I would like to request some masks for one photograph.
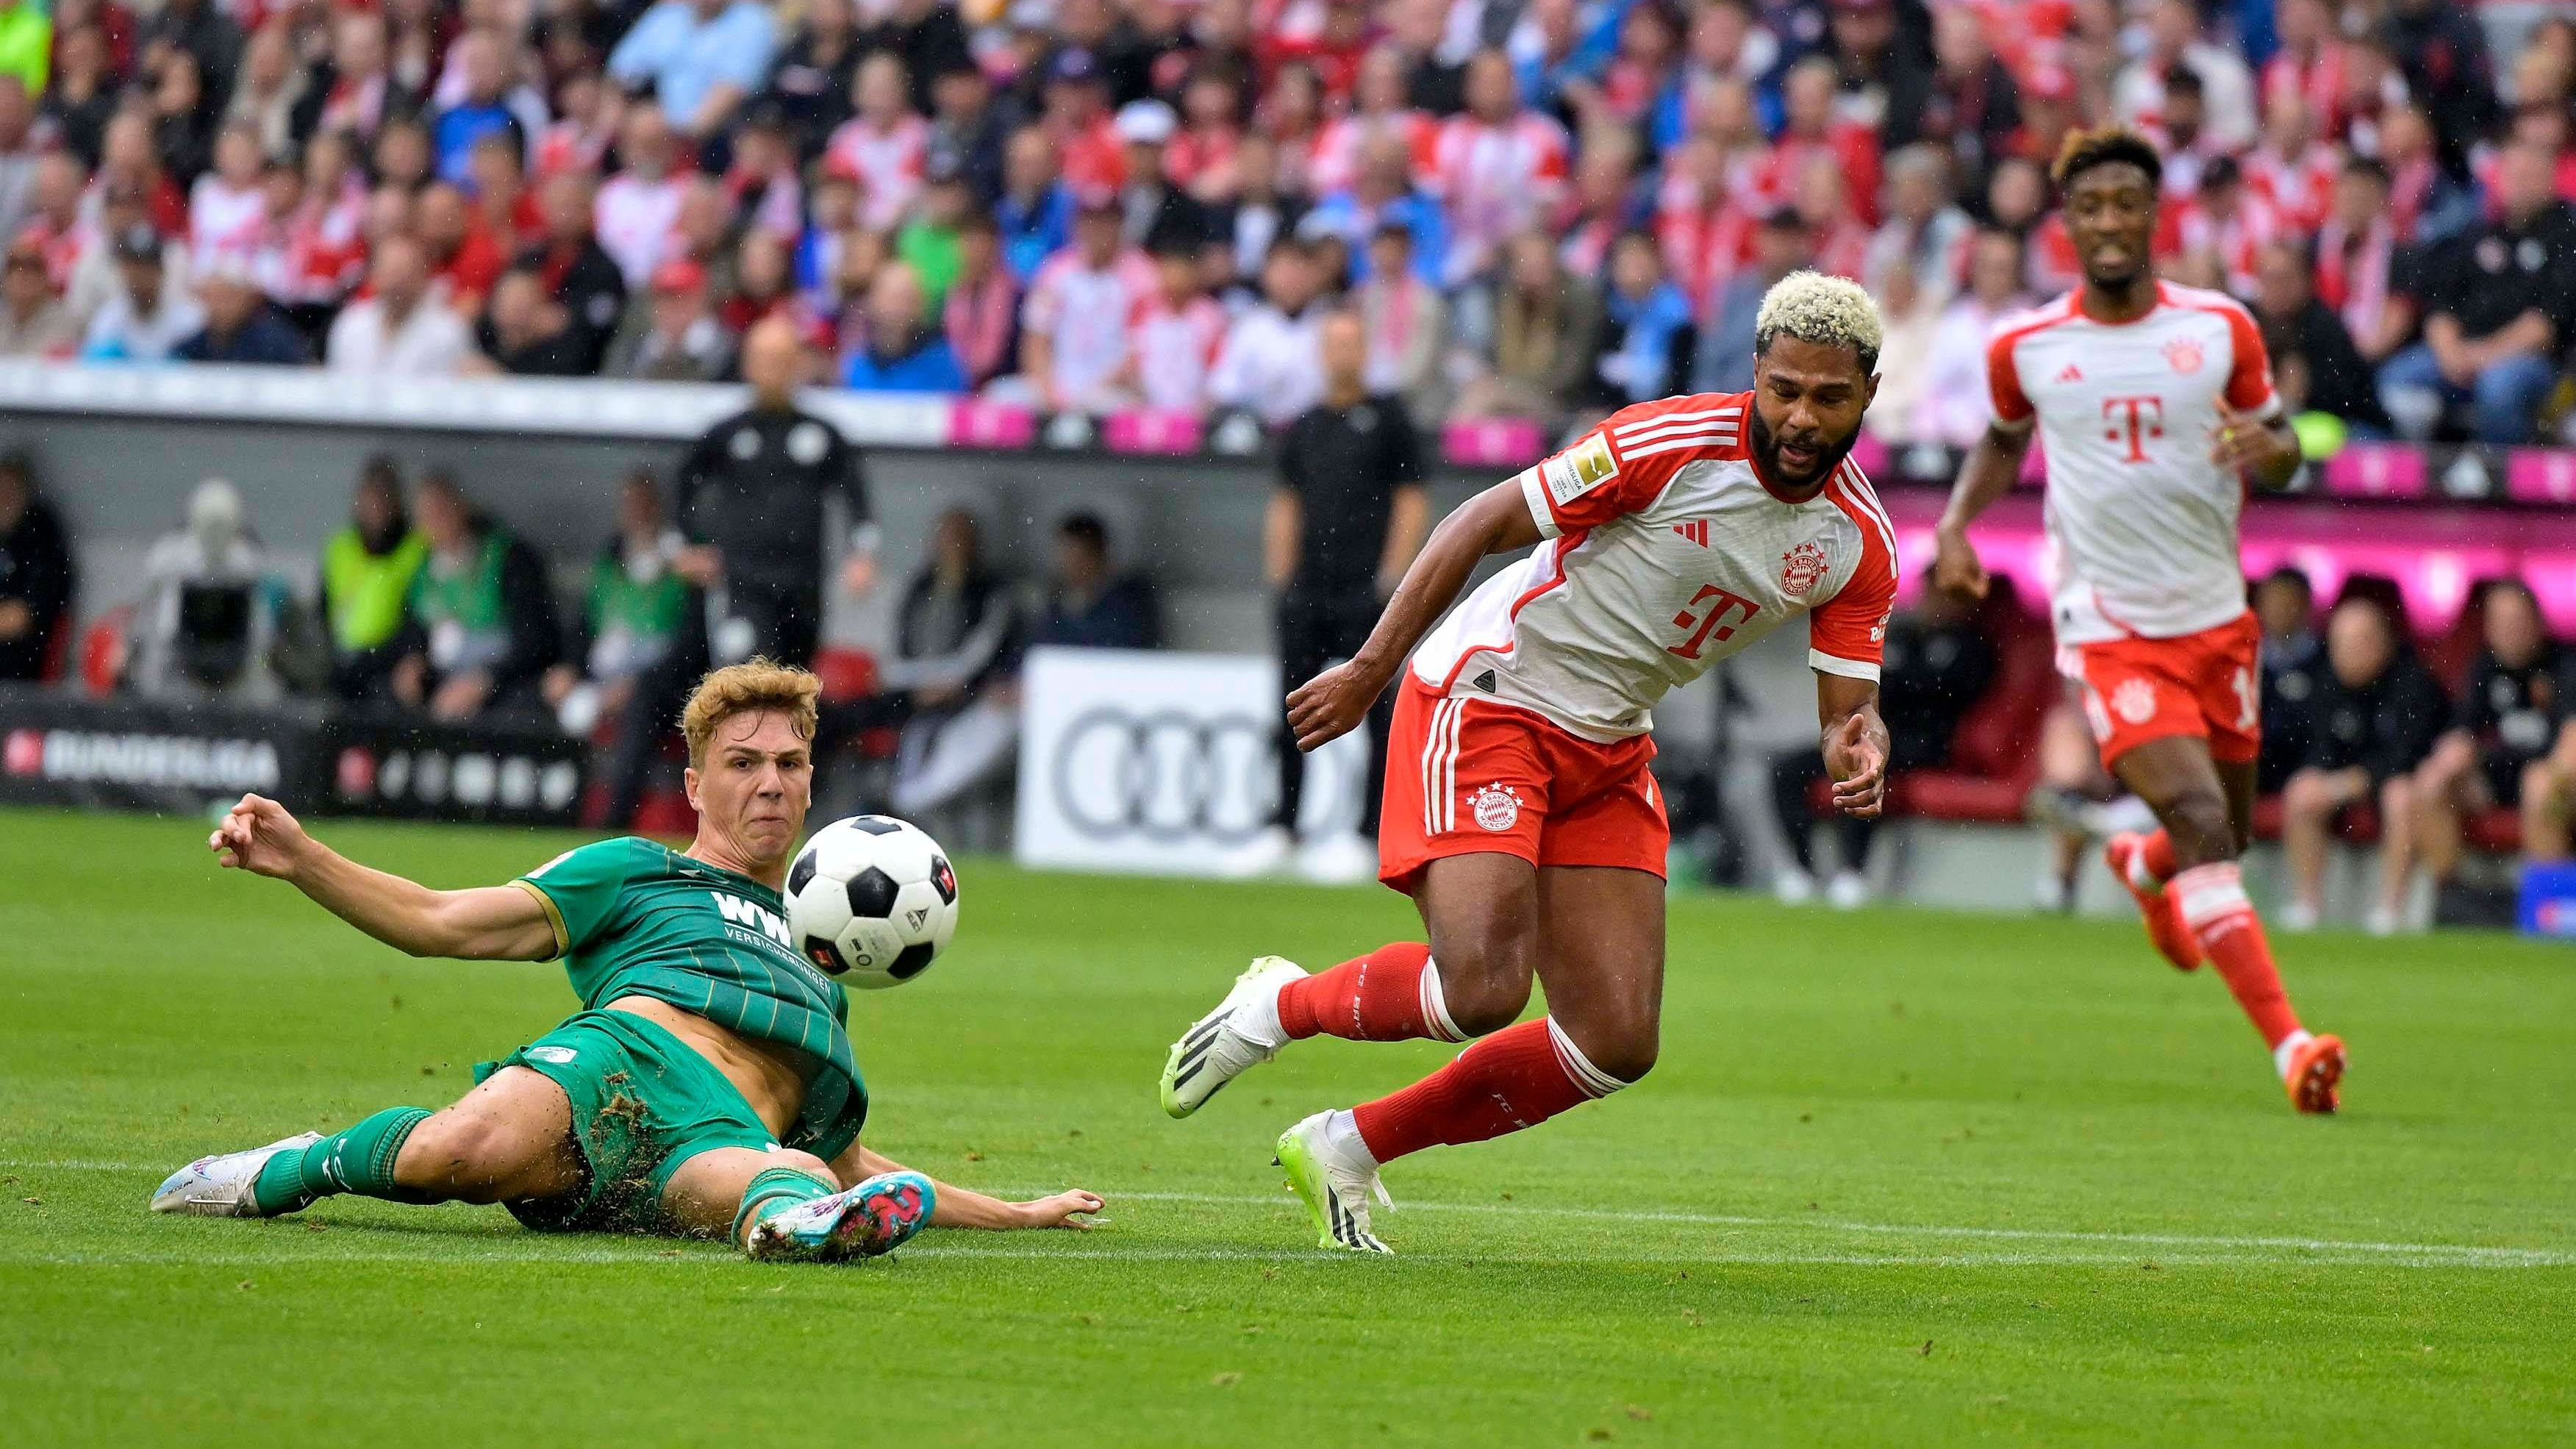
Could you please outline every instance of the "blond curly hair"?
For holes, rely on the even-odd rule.
[[[702,678],[679,718],[692,766],[703,766],[708,745],[725,720],[742,714],[782,713],[797,736],[810,742],[816,734],[820,680],[813,673],[756,656],[750,660],[711,671]]]
[[[1783,278],[1767,291],[1758,308],[1755,332],[1755,353],[1765,353],[1774,339],[1783,335],[1820,346],[1853,348],[1865,373],[1874,372],[1883,340],[1883,324],[1876,304],[1862,287],[1848,279],[1802,269]]]

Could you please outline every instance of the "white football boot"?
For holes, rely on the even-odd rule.
[[[1160,1080],[1160,1103],[1169,1116],[1180,1119],[1193,1113],[1227,1083],[1249,1067],[1272,1060],[1289,1041],[1278,1015],[1277,997],[1281,987],[1308,974],[1297,964],[1272,955],[1254,959],[1220,1004],[1171,1045]]]
[[[1319,1248],[1386,1255],[1394,1252],[1371,1232],[1371,1198],[1392,1209],[1393,1204],[1379,1176],[1378,1165],[1370,1155],[1347,1111],[1326,1111],[1302,1120],[1279,1137],[1274,1162],[1286,1170],[1292,1188],[1303,1202],[1318,1233]]]
[[[306,1132],[257,1148],[201,1158],[168,1177],[154,1194],[149,1207],[155,1212],[220,1217],[266,1217],[254,1199],[252,1188],[263,1167],[278,1153],[303,1150],[320,1139],[321,1133]]]
[[[779,1211],[754,1223],[746,1234],[745,1251],[754,1260],[834,1262],[878,1256],[894,1251],[926,1226],[936,1206],[936,1186],[921,1173],[905,1170],[876,1175],[840,1192],[819,1197]]]

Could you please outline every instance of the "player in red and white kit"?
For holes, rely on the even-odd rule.
[[[1311,750],[1357,726],[1386,687],[1397,686],[1380,832],[1381,880],[1415,898],[1430,940],[1392,943],[1316,975],[1274,956],[1257,959],[1222,1003],[1171,1047],[1160,1087],[1166,1112],[1181,1117],[1293,1039],[1322,1034],[1363,1041],[1478,1039],[1440,1072],[1385,1099],[1304,1119],[1279,1139],[1278,1154],[1327,1247],[1386,1252],[1369,1225],[1380,1164],[1432,1145],[1477,1142],[1523,1128],[1640,1079],[1656,1060],[1664,952],[1665,805],[1652,772],[1651,705],[1792,618],[1807,616],[1824,751],[1838,807],[1864,817],[1879,811],[1888,738],[1875,708],[1882,642],[1895,591],[1894,530],[1849,452],[1874,391],[1881,324],[1868,296],[1851,282],[1802,272],[1777,283],[1758,310],[1754,391],[1678,397],[1624,409],[1558,455],[1475,497],[1436,528],[1356,658],[1308,681],[1288,699],[1297,747]],[[1483,556],[1529,551],[1442,619]],[[1535,980],[1545,987],[1549,1016],[1516,1024]]]
[[[2134,894],[2156,947],[2184,972],[2210,960],[2267,1042],[2292,1101],[2301,1112],[2333,1112],[2346,1057],[2341,1041],[2303,1029],[2282,988],[2261,923],[2242,888],[2237,861],[2250,836],[2259,736],[2259,628],[2247,607],[2237,528],[2247,481],[2278,489],[2300,462],[2256,327],[2245,308],[2226,295],[2160,282],[2149,267],[2162,167],[2154,147],[2133,132],[2109,129],[2071,135],[2055,165],[2067,226],[2085,274],[2081,286],[2055,302],[1999,324],[1988,347],[1994,423],[1969,455],[1939,527],[1935,585],[1982,598],[1988,581],[1965,534],[1969,523],[2013,486],[2034,433],[2046,441],[2046,522],[2059,573],[2051,603],[2060,670],[2077,682],[2106,767],[2153,809],[2162,827],[2149,835],[2123,834],[2108,842],[2108,863]]]

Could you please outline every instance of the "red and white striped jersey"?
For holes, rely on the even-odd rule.
[[[2312,232],[2325,221],[2331,205],[2342,159],[2336,149],[2321,142],[2309,146],[2297,157],[2283,157],[2266,145],[2248,154],[2242,168],[2248,192],[2267,203],[2285,231]]]
[[[1859,466],[1845,460],[1812,497],[1793,501],[1760,474],[1747,445],[1752,393],[1678,396],[1629,407],[1517,479],[1543,540],[1533,552],[1497,573],[1443,620],[1416,650],[1410,663],[1417,679],[1451,697],[1487,697],[1527,709],[1586,739],[1605,743],[1647,732],[1654,702],[1798,615],[1809,616],[1810,664],[1820,672],[1876,680],[1896,584],[1895,533]]]
[[[2282,410],[2257,326],[2242,304],[2220,293],[2159,282],[2156,307],[2132,322],[2106,325],[2082,313],[2077,292],[1998,324],[1988,348],[1988,379],[1996,419],[2007,430],[2038,426],[2048,466],[2044,517],[2057,560],[2052,615],[2059,645],[2184,636],[2230,622],[2246,610],[2237,530],[2245,483],[2213,459],[2220,403],[2268,421]]]
[[[1207,380],[1227,334],[1228,320],[1221,306],[1208,296],[1193,296],[1176,309],[1158,289],[1135,302],[1129,324],[1129,351],[1136,364],[1135,386],[1145,406],[1158,410],[1200,412],[1208,406]]]
[[[1553,214],[1568,178],[1570,144],[1563,126],[1542,113],[1524,110],[1502,125],[1490,125],[1470,114],[1445,121],[1434,140],[1432,178],[1448,215],[1451,231],[1450,276],[1459,279],[1481,268],[1496,247]]]
[[[930,134],[926,121],[908,112],[881,131],[862,116],[845,122],[832,133],[825,147],[825,165],[855,179],[861,188],[859,220],[869,230],[891,231],[903,221],[925,185]]]

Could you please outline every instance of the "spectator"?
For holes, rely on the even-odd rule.
[[[593,227],[600,246],[617,262],[630,292],[642,289],[671,250],[686,186],[675,170],[675,142],[661,106],[640,103],[628,110],[620,128],[619,171],[598,189]],[[684,5],[684,0],[660,0],[657,11]]]
[[[2314,930],[2322,916],[2330,829],[2344,808],[2359,803],[2377,804],[2383,850],[2376,897],[2365,918],[2366,929],[2383,936],[2397,930],[2412,856],[2412,831],[2417,818],[2413,777],[2443,727],[2448,710],[2439,686],[2399,632],[2387,609],[2373,598],[2348,593],[2329,617],[2318,733],[2309,759],[2285,784],[2283,835],[2293,894],[2280,915],[2285,930]]]
[[[1052,144],[1042,129],[1029,127],[1013,133],[1005,149],[1005,186],[994,212],[1008,266],[1023,284],[1031,282],[1047,259],[1061,251],[1071,240],[1075,207],[1073,191],[1057,176]]]
[[[1563,127],[1547,116],[1524,106],[1512,61],[1500,51],[1484,51],[1468,61],[1465,79],[1467,112],[1444,123],[1433,146],[1432,170],[1450,212],[1450,250],[1443,269],[1444,280],[1454,285],[1485,270],[1507,241],[1553,214],[1569,175],[1569,142]]]
[[[184,362],[300,366],[312,362],[303,337],[276,312],[253,278],[248,257],[229,255],[216,258],[198,284],[205,325],[172,349],[173,359]]]
[[[2007,154],[2022,124],[2019,90],[2011,71],[1997,57],[1978,8],[1964,3],[1932,6],[1935,67],[1925,125],[1928,137],[1947,140],[1965,177],[1972,183],[1964,189],[1974,195],[1986,173]]]
[[[2372,386],[2369,369],[2337,315],[2314,297],[2310,284],[2312,272],[2302,248],[2296,242],[2276,241],[2258,251],[2254,312],[2285,403],[2293,413],[2313,413],[2332,417],[2367,434],[2386,435],[2391,424]]]
[[[816,345],[828,345],[832,330],[823,318],[816,317],[793,287],[792,262],[778,239],[763,231],[747,231],[735,250],[734,287],[717,314],[726,331],[738,337],[760,320],[773,314],[785,317]]]
[[[2252,607],[2262,631],[2260,713],[2261,739],[2257,763],[2256,791],[2265,795],[2278,793],[2313,753],[2323,695],[2324,649],[2315,627],[2312,587],[2306,576],[2294,567],[2282,566],[2260,580],[2253,589]]]
[[[423,245],[440,299],[463,316],[475,316],[507,263],[508,257],[459,188],[441,180],[422,189],[415,206],[413,231]]]
[[[544,561],[534,548],[476,509],[447,475],[434,473],[423,479],[416,500],[428,557],[414,577],[408,603],[417,634],[393,672],[394,698],[445,722],[462,722],[494,709],[525,708],[538,702],[537,682],[559,654],[557,624]]]
[[[706,382],[723,378],[734,364],[734,339],[726,332],[711,303],[707,270],[695,261],[682,258],[666,262],[652,275],[648,325],[626,336],[612,348],[604,369],[608,376],[649,380]]]
[[[891,231],[901,223],[915,203],[925,182],[930,134],[927,122],[909,109],[909,83],[901,59],[883,51],[866,56],[856,71],[852,95],[855,115],[832,133],[825,154],[826,165],[856,179],[860,192],[858,223],[874,231]]]
[[[794,245],[804,227],[803,187],[794,142],[788,131],[782,109],[766,97],[747,108],[743,122],[734,134],[732,161],[721,182],[737,223],[748,232],[758,232],[786,245]]]
[[[1888,269],[1900,260],[1910,264],[1926,305],[1936,311],[1947,306],[1964,277],[1966,245],[1974,223],[1950,199],[1944,163],[1936,149],[1917,144],[1890,155],[1886,166],[1887,218],[1870,239],[1861,264],[1861,280],[1874,294],[1884,289]]]
[[[926,296],[916,271],[904,262],[891,262],[877,271],[867,299],[867,344],[848,358],[843,384],[856,391],[956,393],[965,391],[965,380],[957,358],[944,332],[931,326]]]
[[[527,185],[523,149],[510,133],[490,132],[479,138],[470,149],[468,160],[469,181],[464,188],[470,198],[476,227],[492,239],[506,259],[544,241],[548,224],[536,193]]]
[[[523,376],[571,377],[588,374],[587,340],[574,329],[564,307],[549,295],[540,269],[524,263],[505,273],[496,285],[476,336],[477,353],[467,360],[465,371]]]
[[[1321,401],[1294,422],[1280,441],[1278,481],[1265,516],[1263,578],[1276,595],[1276,629],[1284,688],[1292,688],[1358,651],[1426,536],[1429,508],[1420,445],[1401,399],[1367,388],[1367,337],[1358,319],[1344,311],[1324,319],[1319,340],[1326,383]],[[1278,810],[1271,827],[1237,865],[1248,871],[1276,867],[1297,847],[1304,775],[1303,756],[1282,737]],[[1372,765],[1362,788],[1361,836],[1374,838],[1393,700],[1390,692],[1371,709]],[[1319,878],[1365,878],[1375,851],[1353,852],[1329,842],[1314,842],[1299,866]],[[1541,237],[1537,246],[1552,260],[1555,249]]]
[[[124,294],[126,265],[118,253],[116,242],[138,225],[154,229],[162,238],[160,293],[176,297],[189,293],[189,263],[185,241],[150,221],[151,210],[142,193],[130,185],[116,182],[98,190],[94,222],[75,221],[72,232],[62,238],[64,254],[71,258],[65,289],[66,304],[85,331],[112,299]]]
[[[936,78],[973,66],[969,37],[955,6],[935,0],[892,0],[888,6],[871,8],[872,24],[860,34],[858,48],[863,53],[878,51],[896,54],[905,60],[910,78],[909,105],[924,112],[932,108]]]
[[[146,108],[133,113],[148,120],[156,159],[172,185],[183,194],[211,165],[218,107],[205,86],[198,61],[186,51],[165,51],[145,68],[149,87]]]
[[[2437,124],[2439,149],[2446,169],[2457,171],[2471,141],[2492,128],[2497,108],[2492,68],[2479,27],[2462,7],[2435,0],[2390,0],[2386,13],[2389,52],[2400,59],[2405,88]]]
[[[1374,237],[1390,228],[1404,232],[1408,267],[1436,289],[1448,247],[1445,216],[1439,199],[1416,186],[1413,176],[1414,154],[1400,136],[1381,134],[1362,145],[1357,161],[1357,174],[1351,188],[1324,196],[1299,228],[1315,227],[1341,240],[1354,258],[1353,277],[1365,281],[1376,275],[1371,255]]]
[[[419,105],[418,94],[394,79],[390,71],[387,27],[383,14],[371,9],[342,9],[331,22],[330,57],[317,70],[317,83],[306,91],[306,104],[299,108],[298,131],[304,134],[341,133],[363,144],[372,142],[386,121],[413,113]]]
[[[113,193],[123,193],[143,209],[141,215],[166,235],[183,238],[188,224],[183,181],[174,179],[158,148],[151,111],[137,106],[120,110],[107,125],[93,194],[104,201]]]
[[[909,717],[902,727],[892,799],[896,812],[915,817],[951,803],[1008,766],[1018,727],[1015,689],[1019,628],[1010,585],[983,562],[979,528],[972,514],[954,508],[942,515],[933,533],[930,560],[909,585],[896,613],[896,657],[882,669],[883,686],[906,697]]]
[[[1228,274],[1220,286],[1230,286],[1237,279],[1257,276],[1272,244],[1280,237],[1290,235],[1301,222],[1306,208],[1304,197],[1283,192],[1279,185],[1280,164],[1276,142],[1257,131],[1245,134],[1238,145],[1239,190],[1231,209],[1218,212],[1211,220],[1211,235],[1228,250]]]
[[[619,265],[600,244],[594,230],[594,182],[586,171],[563,171],[547,178],[540,189],[540,207],[545,221],[545,240],[521,253],[521,265],[535,265],[551,299],[562,308],[578,347],[584,373],[597,372],[625,309],[627,285]]]
[[[971,61],[950,64],[933,76],[933,116],[928,146],[927,173],[959,175],[979,205],[989,204],[1003,189],[1005,139],[1010,134],[1006,117],[994,101],[990,79]]]
[[[2197,77],[2206,113],[2205,128],[2212,145],[2230,154],[2250,146],[2256,138],[2257,120],[2253,77],[2244,60],[2231,50],[2208,41],[2202,34],[2202,18],[2195,0],[2151,0],[2146,8],[2146,44],[2143,53],[2118,75],[2112,99],[2115,114],[2123,123],[2155,127],[2165,120],[2166,76],[2178,66]]]
[[[1049,146],[1053,171],[1076,190],[1115,193],[1125,182],[1125,156],[1110,115],[1109,92],[1095,54],[1088,49],[1075,44],[1058,51],[1047,67],[1043,106],[1038,124]]]
[[[650,85],[659,108],[680,132],[702,141],[722,132],[738,106],[759,89],[769,72],[777,41],[770,11],[755,0],[658,0],[614,48],[607,61],[608,76],[629,87]],[[636,269],[629,268],[630,281],[640,280]]]
[[[1154,270],[1145,257],[1123,245],[1114,193],[1086,193],[1077,217],[1072,245],[1047,260],[1029,287],[1022,314],[1021,370],[1044,410],[1108,412],[1123,404],[1115,382],[1127,362],[1127,323],[1134,310],[1158,286]]]
[[[1921,30],[1900,25],[1894,0],[1835,0],[1831,11],[1830,34],[1841,98],[1838,108],[1844,115],[1875,128],[1883,148],[1893,150],[1913,145],[1922,135],[1932,92],[1933,58]]]
[[[1118,112],[1112,125],[1126,149],[1126,181],[1119,194],[1123,240],[1130,246],[1152,252],[1166,239],[1194,245],[1210,230],[1203,205],[1165,175],[1165,155],[1178,123],[1171,106],[1157,99],[1133,101]]]
[[[1880,687],[1890,731],[1887,768],[1891,773],[1946,765],[1961,721],[1984,697],[1996,674],[1994,646],[1971,617],[1972,606],[1937,588],[1924,587],[1912,609],[1896,615],[1887,626]],[[1774,758],[1771,769],[1774,810],[1794,857],[1775,880],[1775,892],[1784,903],[1802,904],[1814,897],[1816,864],[1812,844],[1815,815],[1809,792],[1827,774],[1819,751],[1809,745]],[[1837,818],[1838,865],[1825,890],[1835,909],[1852,909],[1866,903],[1868,858],[1876,821],[1844,815]]]
[[[369,197],[358,174],[347,137],[323,132],[306,145],[299,184],[288,186],[273,163],[267,178],[268,217],[255,256],[255,270],[272,297],[284,306],[308,341],[319,341],[340,304],[363,280],[367,263],[366,215]]]
[[[2447,403],[2472,402],[2476,440],[2491,444],[2518,444],[2535,436],[2538,406],[2556,381],[2553,359],[2568,336],[2570,313],[2576,310],[2565,275],[2576,266],[2576,214],[2554,196],[2554,157],[2534,146],[2516,143],[2505,150],[2497,166],[2502,214],[2440,248],[2427,263],[2424,340],[2391,356],[2378,375],[2385,411],[2410,439],[2431,436]]]
[[[0,274],[0,358],[56,358],[70,354],[81,337],[66,305],[56,296],[47,275],[43,246],[36,236],[23,233],[7,244],[4,274]]]
[[[1995,326],[2007,316],[2028,306],[2031,299],[2022,290],[2023,248],[2011,232],[1989,227],[1977,230],[1967,249],[1967,291],[1947,306],[1936,325],[1926,358],[1924,386],[1908,431],[1915,440],[1963,451],[1977,443],[1993,419],[1987,364],[1987,347]]]
[[[217,96],[231,95],[244,47],[242,30],[226,13],[209,0],[166,0],[142,25],[136,37],[137,53],[147,58],[165,47],[186,57],[207,93]]]
[[[344,307],[330,327],[325,353],[326,366],[333,372],[399,377],[437,378],[457,376],[472,348],[471,333],[456,312],[432,299],[428,260],[419,241],[397,234],[379,240],[369,272],[374,295]]]
[[[1133,389],[1145,408],[1196,415],[1207,410],[1210,378],[1227,338],[1228,324],[1222,308],[1206,294],[1198,263],[1199,244],[1187,238],[1161,237],[1154,257],[1158,280],[1157,290],[1139,302],[1129,323],[1128,362],[1122,385]]]
[[[699,598],[673,565],[686,542],[670,523],[659,485],[651,472],[640,470],[626,478],[620,492],[615,531],[593,560],[572,660],[555,664],[542,677],[541,692],[568,734],[587,736],[599,720],[621,718],[631,705],[640,682],[656,667],[684,651],[691,628],[698,628]]]
[[[2188,284],[2250,297],[2256,289],[2255,258],[2262,247],[2284,238],[2284,226],[2265,201],[2246,187],[2240,165],[2234,156],[2219,156],[2202,168],[2197,195],[2182,209],[2179,220],[2182,255],[2173,270]]]
[[[486,137],[496,135],[506,138],[521,157],[527,153],[529,140],[522,123],[507,102],[510,80],[503,43],[494,31],[470,30],[455,41],[449,59],[462,79],[462,95],[456,102],[439,111],[431,128],[437,176],[459,185],[470,184],[472,149]]]
[[[2340,168],[2338,153],[2317,138],[2309,103],[2295,91],[2279,91],[2266,97],[2262,143],[2243,163],[2249,187],[2286,228],[2303,233],[2312,232],[2322,224],[2331,206]]]
[[[2314,238],[2315,265],[2313,290],[2318,299],[2336,312],[2363,361],[2376,368],[2412,335],[2416,320],[2412,302],[2396,284],[2399,233],[2392,212],[2388,169],[2374,158],[2354,157],[2346,162],[2336,180],[2328,216]]]
[[[1382,224],[1368,242],[1369,276],[1352,294],[1352,304],[1368,337],[1368,389],[1402,397],[1414,415],[1428,422],[1446,415],[1446,378],[1441,365],[1447,356],[1449,313],[1446,301],[1419,270],[1413,232],[1401,224]]]
[[[1803,182],[1821,160],[1829,160],[1850,202],[1856,224],[1873,223],[1881,169],[1878,135],[1867,125],[1841,115],[1837,106],[1838,71],[1828,57],[1811,54],[1791,66],[1783,88],[1784,122],[1779,136],[1750,179],[1755,201],[1762,207],[1798,201]]]
[[[1192,72],[1181,90],[1179,129],[1158,161],[1163,174],[1192,198],[1205,205],[1222,205],[1238,195],[1241,181],[1239,152],[1244,112],[1238,79],[1222,69],[1204,66]],[[1332,142],[1320,142],[1313,180],[1320,191],[1347,183],[1347,174],[1327,181],[1324,157]],[[1352,129],[1369,123],[1366,114],[1333,123]],[[1359,101],[1365,114],[1372,93],[1364,80]]]
[[[15,76],[0,72],[0,239],[14,239],[32,216],[34,193],[41,150],[33,141],[34,108],[27,85]]]
[[[1552,420],[1560,416],[1565,399],[1593,361],[1586,343],[1598,332],[1600,311],[1598,296],[1585,281],[1564,272],[1553,240],[1535,231],[1513,241],[1506,250],[1506,270],[1496,287],[1461,300],[1461,313],[1480,303],[1483,316],[1461,329],[1480,341],[1487,370],[1464,385],[1455,412],[1462,417],[1513,416]]]
[[[1752,385],[1753,336],[1761,298],[1774,283],[1811,263],[1813,242],[1806,222],[1795,209],[1784,207],[1767,216],[1755,234],[1755,267],[1731,274],[1709,307],[1707,324],[1701,328],[1692,373],[1692,391],[1729,393],[1749,390]]]
[[[41,93],[48,79],[49,55],[55,33],[48,7],[25,0],[16,0],[0,11],[0,77],[17,82],[24,94]]]
[[[1576,396],[1600,409],[1609,410],[1685,392],[1697,336],[1686,297],[1664,274],[1660,251],[1650,233],[1634,231],[1624,234],[1612,249],[1609,270],[1610,281],[1592,351],[1591,373]]]
[[[251,33],[245,52],[241,76],[222,112],[223,125],[247,124],[265,157],[290,154],[299,137],[295,122],[308,82],[308,73],[296,63],[294,35],[288,22],[274,18]]]
[[[184,701],[219,697],[251,703],[274,702],[284,691],[274,660],[286,600],[248,527],[241,495],[228,480],[206,479],[191,493],[185,527],[154,542],[145,564],[146,583],[130,627],[126,683],[144,697]]]
[[[894,255],[914,269],[934,313],[943,305],[948,289],[955,283],[962,263],[960,231],[973,210],[973,200],[963,180],[953,175],[935,175],[926,183],[919,206],[895,237]]]
[[[2549,761],[2571,730],[2576,674],[2569,653],[2550,637],[2535,596],[2519,578],[2491,580],[2481,592],[2479,614],[2483,641],[2450,716],[2451,724],[2416,771],[2411,789],[2417,813],[2413,841],[2435,885],[2437,918],[2463,854],[2463,817],[2502,807],[2519,809],[2527,785],[2538,783],[2544,796],[2550,793]]]
[[[170,359],[178,344],[205,326],[205,314],[194,298],[167,286],[162,235],[147,222],[134,222],[115,235],[112,245],[122,286],[93,317],[81,350],[84,361],[164,362]]]
[[[409,627],[411,586],[428,556],[428,540],[412,529],[404,508],[399,476],[392,458],[379,454],[364,465],[353,493],[350,524],[330,539],[322,550],[317,601],[329,642],[332,690],[340,699],[355,703],[391,699],[393,675],[402,656]]]
[[[112,69],[103,33],[95,24],[63,28],[56,41],[56,62],[50,82],[41,90],[41,118],[83,167],[95,167],[102,155],[105,130],[115,111],[121,94],[118,78]],[[42,15],[43,7],[21,0],[8,13],[22,17]]]
[[[1311,247],[1293,236],[1275,242],[1262,270],[1262,303],[1234,320],[1207,380],[1207,396],[1216,406],[1251,410],[1272,426],[1283,426],[1313,407],[1326,388],[1317,334],[1320,317],[1316,304],[1321,288]]]
[[[436,155],[432,133],[420,117],[408,114],[389,118],[376,132],[371,153],[373,177],[377,186],[396,189],[407,197],[414,196],[434,178]]]
[[[1114,569],[1106,527],[1094,513],[1078,512],[1065,517],[1056,528],[1055,568],[1031,642],[1043,645],[1151,650],[1162,643],[1159,609],[1150,580],[1137,573],[1121,573]]]
[[[69,609],[76,590],[77,571],[66,533],[53,506],[37,492],[33,460],[23,452],[0,455],[0,680],[35,682],[46,678],[57,662],[57,642],[70,627]]]
[[[970,390],[980,390],[1008,369],[1016,354],[1019,302],[1014,276],[1005,261],[998,227],[989,213],[977,212],[969,215],[959,232],[959,276],[943,305],[943,326]]]

